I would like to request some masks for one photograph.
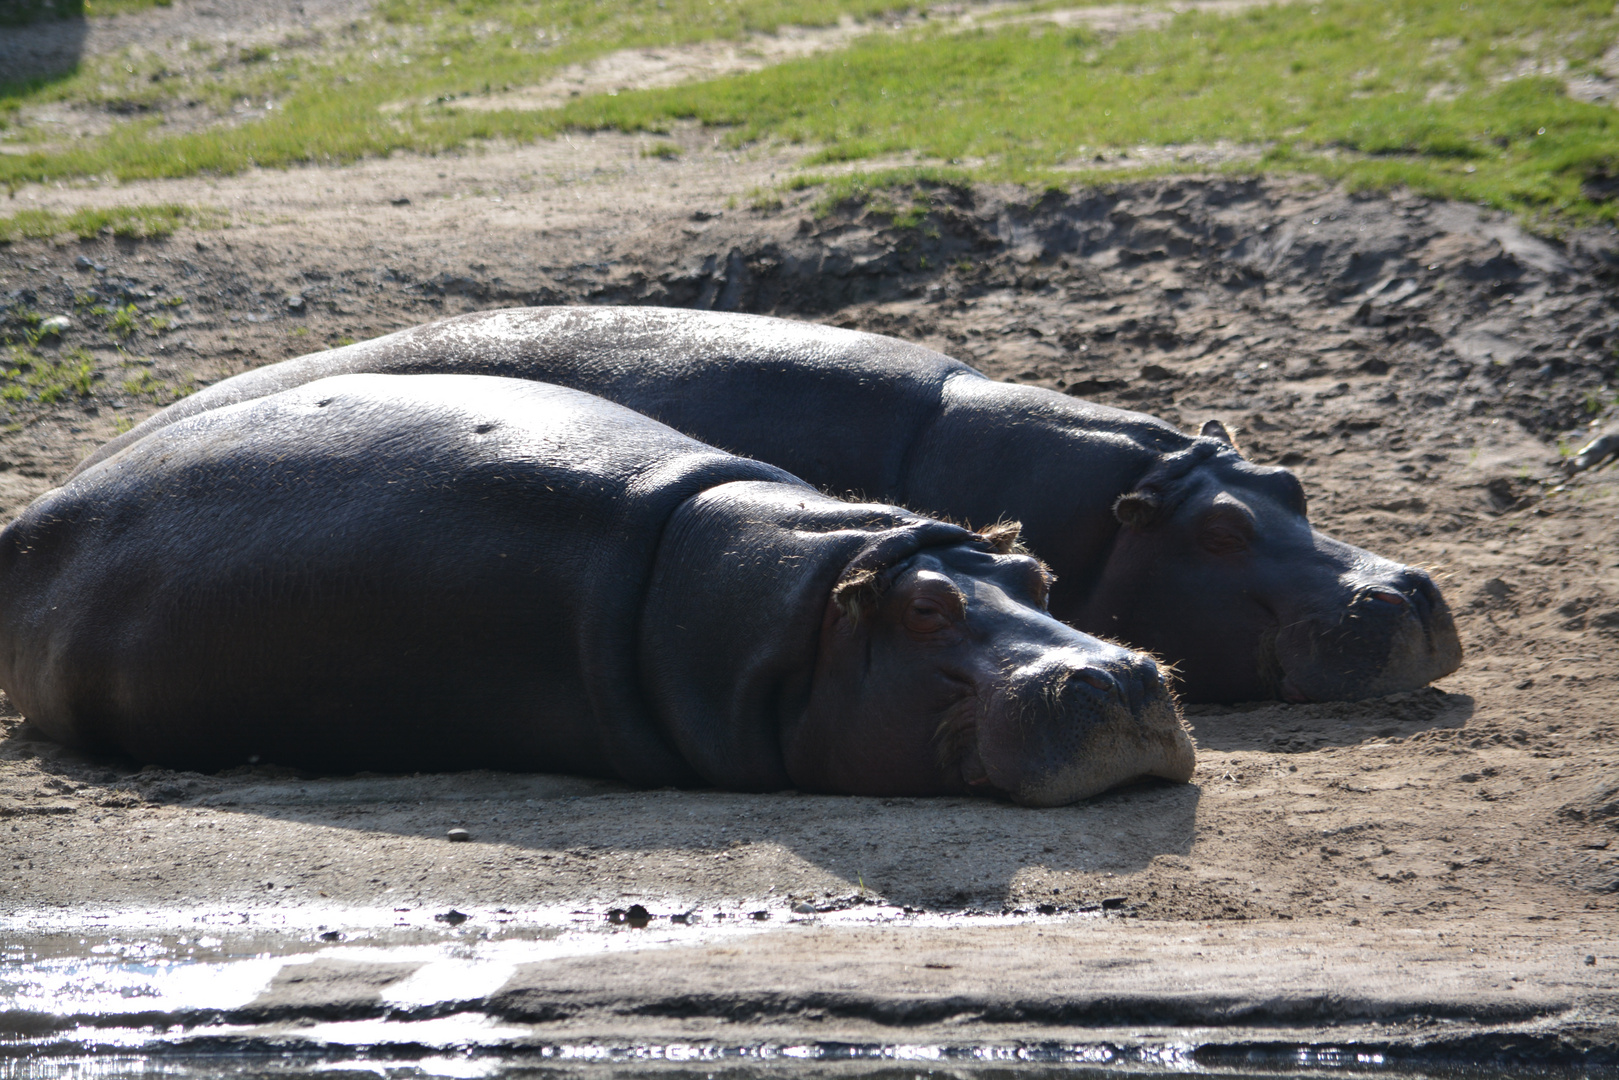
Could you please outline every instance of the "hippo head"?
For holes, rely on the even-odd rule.
[[[1457,669],[1462,647],[1449,609],[1429,575],[1328,537],[1308,524],[1303,486],[1287,469],[1257,466],[1241,458],[1224,426],[1211,421],[1196,442],[1165,459],[1114,506],[1121,527],[1100,584],[1074,620],[1151,650],[1182,669],[1181,694],[1192,702],[1220,702],[1272,698],[1294,701],[1354,700],[1418,688]]]
[[[1185,782],[1193,772],[1194,748],[1164,679],[1152,658],[1075,631],[1044,612],[1051,576],[1040,562],[1011,548],[1016,527],[983,543],[929,547],[879,571],[850,569],[835,589],[825,611],[812,690],[803,719],[783,742],[788,770],[799,787],[823,791],[934,794],[969,792],[1000,794],[1025,805],[1051,806],[1082,799],[1132,779],[1154,776]]]

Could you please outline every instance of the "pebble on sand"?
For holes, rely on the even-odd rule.
[[[447,839],[451,842],[469,842],[472,838],[472,834],[465,828],[456,827],[448,830],[446,834]]]

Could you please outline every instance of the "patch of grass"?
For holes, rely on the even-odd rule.
[[[121,384],[121,390],[130,396],[146,398],[162,405],[171,403],[195,392],[197,388],[189,375],[178,383],[172,383],[156,376],[149,370],[141,370],[135,376],[125,379]],[[150,359],[127,358],[124,362],[126,366],[151,363]]]
[[[661,141],[644,148],[641,152],[641,157],[656,158],[664,160],[675,160],[681,156],[682,150],[677,144],[667,141]]]
[[[54,358],[43,355],[31,347],[14,345],[9,347],[7,360],[0,367],[0,400],[15,404],[30,402],[49,404],[72,397],[89,396],[94,373],[93,356],[81,348],[63,348]]]
[[[73,100],[115,104],[131,116],[106,136],[0,156],[0,185],[90,175],[135,179],[353,159],[404,150],[435,153],[482,140],[526,140],[574,129],[663,133],[682,120],[723,128],[733,146],[766,138],[804,145],[808,166],[864,162],[885,155],[910,154],[961,177],[1065,185],[1208,168],[1165,156],[1125,172],[1093,168],[1096,151],[1224,143],[1248,150],[1235,171],[1315,172],[1361,188],[1396,186],[1515,210],[1548,223],[1615,219],[1616,207],[1600,180],[1619,175],[1619,111],[1569,99],[1561,78],[1595,68],[1619,30],[1611,0],[1407,0],[1328,0],[1253,8],[1238,14],[1183,13],[1161,29],[1113,37],[1036,22],[962,33],[934,30],[869,36],[846,49],[702,84],[581,98],[553,111],[474,111],[455,107],[467,95],[540,82],[560,67],[628,46],[662,46],[885,12],[893,0],[381,0],[377,16],[335,51],[204,49],[186,72],[160,70],[157,59],[132,56],[99,64],[59,83],[0,91],[0,116],[27,103]],[[193,95],[217,111],[252,106],[240,123],[172,135],[140,108]],[[840,182],[882,188],[884,173]],[[916,216],[896,204],[899,221]]]
[[[529,138],[562,130],[551,113],[493,114],[456,111],[452,104],[467,95],[540,82],[557,69],[621,48],[674,45],[772,30],[781,25],[827,25],[846,15],[865,19],[894,9],[892,0],[440,0],[384,0],[371,20],[328,50],[208,47],[179,65],[147,53],[128,52],[87,62],[73,77],[0,87],[0,117],[25,105],[69,101],[104,105],[125,116],[106,136],[28,153],[0,154],[0,186],[94,174],[125,180],[236,172],[250,167],[339,162],[406,149],[432,154],[482,139]],[[204,104],[229,124],[183,134],[165,134],[158,116],[142,113],[179,100]]]
[[[135,426],[136,422],[133,417],[125,416],[120,416],[114,419],[113,430],[116,435],[120,435],[129,431]]]
[[[560,110],[567,123],[585,129],[654,130],[681,119],[727,128],[732,144],[772,137],[813,147],[807,163],[853,162],[889,154],[914,153],[962,167],[974,177],[1038,181],[1069,165],[1077,178],[1097,148],[1226,143],[1266,148],[1264,157],[1247,171],[1310,169],[1362,186],[1400,186],[1537,214],[1613,221],[1616,206],[1581,191],[1584,181],[1619,174],[1619,111],[1569,99],[1560,80],[1534,73],[1566,63],[1576,71],[1593,66],[1619,30],[1619,19],[1608,0],[1506,0],[1469,4],[1423,0],[1393,5],[1367,0],[1322,0],[1318,3],[1255,8],[1236,16],[1184,13],[1164,29],[1103,40],[1085,31],[1018,28],[991,32],[866,38],[843,52],[819,55],[752,74],[683,87],[581,99]]]
[[[226,220],[221,212],[172,204],[157,204],[83,209],[66,214],[48,210],[25,210],[0,218],[0,244],[26,239],[50,239],[62,236],[90,239],[105,234],[128,239],[165,237],[184,225],[199,228],[221,227]]]
[[[115,310],[108,324],[107,331],[115,337],[122,339],[127,339],[135,334],[138,328],[137,320],[139,313],[135,304],[129,304]]]

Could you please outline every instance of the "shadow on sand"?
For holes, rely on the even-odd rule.
[[[1333,702],[1296,705],[1280,702],[1256,702],[1231,706],[1195,705],[1184,709],[1200,748],[1219,751],[1305,752],[1331,746],[1347,746],[1388,738],[1405,738],[1425,730],[1462,728],[1474,713],[1474,698],[1427,687],[1416,691],[1355,702]]]
[[[482,841],[503,846],[517,870],[559,871],[551,852],[711,861],[710,877],[749,845],[769,844],[892,903],[927,908],[1000,907],[1025,870],[1125,873],[1143,868],[1159,855],[1187,855],[1193,846],[1199,788],[1157,781],[1128,785],[1073,806],[1035,810],[984,797],[888,798],[663,789],[647,791],[582,777],[480,771],[406,776],[315,777],[261,766],[215,775],[136,767],[127,761],[89,757],[55,745],[25,722],[0,741],[0,758],[34,761],[49,777],[41,794],[59,790],[97,806],[168,804],[332,829],[442,841],[446,823],[466,822]]]

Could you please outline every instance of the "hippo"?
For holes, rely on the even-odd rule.
[[[1021,521],[1026,542],[1057,574],[1049,610],[1082,631],[1127,643],[1174,665],[1182,698],[1193,702],[1351,700],[1416,689],[1458,668],[1462,650],[1450,610],[1429,575],[1341,542],[1311,528],[1303,488],[1293,472],[1246,461],[1222,424],[1210,421],[1195,438],[1151,416],[1097,405],[1042,388],[995,382],[943,354],[893,338],[766,317],[673,309],[560,307],[501,310],[471,314],[239,374],[166,408],[88,458],[85,468],[179,419],[332,374],[349,372],[489,374],[553,382],[608,397],[712,445],[774,464],[825,490],[879,499],[964,522]]]
[[[996,794],[1033,807],[1065,804],[1139,777],[1189,780],[1195,751],[1162,673],[1151,658],[1080,633],[1045,612],[1049,571],[1017,547],[1011,524],[978,533],[893,506],[850,502],[822,493],[777,467],[713,449],[627,408],[572,389],[487,376],[354,374],[327,378],[194,415],[150,432],[40,497],[0,534],[0,684],[27,718],[62,743],[170,767],[213,770],[260,761],[323,772],[489,769],[577,773],[641,784],[881,795]]]

